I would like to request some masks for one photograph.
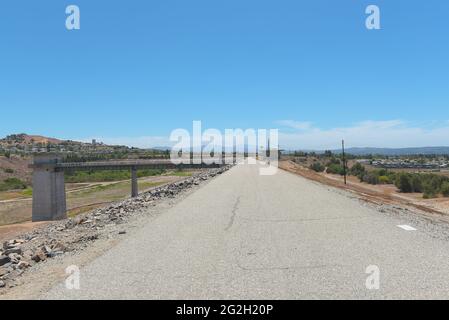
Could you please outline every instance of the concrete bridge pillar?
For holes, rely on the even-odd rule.
[[[66,200],[64,178],[64,172],[56,168],[56,164],[60,161],[60,157],[54,154],[43,153],[34,155],[33,168],[33,193],[32,216],[32,221],[45,221],[65,219],[67,217],[66,212]]]
[[[136,167],[132,167],[131,170],[131,196],[133,197],[137,197],[138,195],[138,186],[137,173],[137,169]]]

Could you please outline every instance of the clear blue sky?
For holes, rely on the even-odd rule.
[[[60,0],[32,1],[2,1],[0,5],[0,105],[2,117],[0,135],[22,132],[65,138],[80,139],[95,137],[108,141],[168,135],[175,128],[191,128],[192,120],[201,120],[206,128],[279,128],[293,141],[297,138],[304,147],[309,134],[310,147],[333,146],[332,134],[360,136],[357,130],[385,132],[378,144],[375,136],[351,145],[381,146],[449,144],[449,105],[449,2],[445,0],[408,1],[404,0],[327,0],[148,0],[144,1]],[[69,31],[65,28],[65,7],[71,4],[77,4],[81,11],[81,30]],[[365,7],[370,4],[379,5],[381,12],[381,30],[371,31],[365,28]],[[399,136],[428,134],[427,141],[389,140],[390,129]]]

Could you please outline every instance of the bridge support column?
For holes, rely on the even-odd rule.
[[[66,200],[64,178],[64,172],[56,168],[56,164],[61,160],[59,156],[52,154],[37,154],[34,156],[33,183],[33,193],[32,216],[32,221],[45,221],[58,220],[67,218],[66,209]]]
[[[138,186],[137,173],[137,169],[136,167],[132,167],[131,170],[131,196],[133,197],[137,197],[138,195]]]

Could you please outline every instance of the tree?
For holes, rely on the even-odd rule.
[[[411,180],[409,175],[405,173],[400,173],[397,178],[396,181],[396,186],[401,192],[405,193],[409,193],[413,191]]]
[[[449,182],[447,181],[443,183],[441,187],[441,194],[445,197],[449,197]]]
[[[412,192],[423,192],[423,188],[421,178],[420,176],[415,174],[411,176],[410,181],[412,188]]]
[[[359,178],[363,176],[363,175],[366,171],[365,167],[361,164],[358,162],[352,166],[349,171],[349,174],[355,176],[359,177]]]

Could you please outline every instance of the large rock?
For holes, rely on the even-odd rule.
[[[46,260],[47,256],[43,251],[44,250],[38,249],[35,253],[31,258],[33,261],[38,262]]]
[[[18,262],[22,260],[22,256],[20,254],[14,253],[12,253],[7,256],[11,259],[10,260],[13,264],[17,264]]]
[[[1,277],[9,273],[9,272],[6,268],[0,267],[0,277]]]
[[[8,248],[4,251],[4,255],[8,255],[13,253],[21,255],[22,253],[22,249],[20,247],[16,246]]]
[[[2,266],[10,262],[12,260],[7,256],[3,255],[1,256],[0,257],[0,266]]]
[[[24,269],[29,267],[31,265],[28,262],[24,261],[20,261],[17,266],[20,269]]]
[[[60,242],[58,242],[54,243],[51,247],[51,251],[61,251],[63,252],[67,250],[67,248],[64,244]]]

